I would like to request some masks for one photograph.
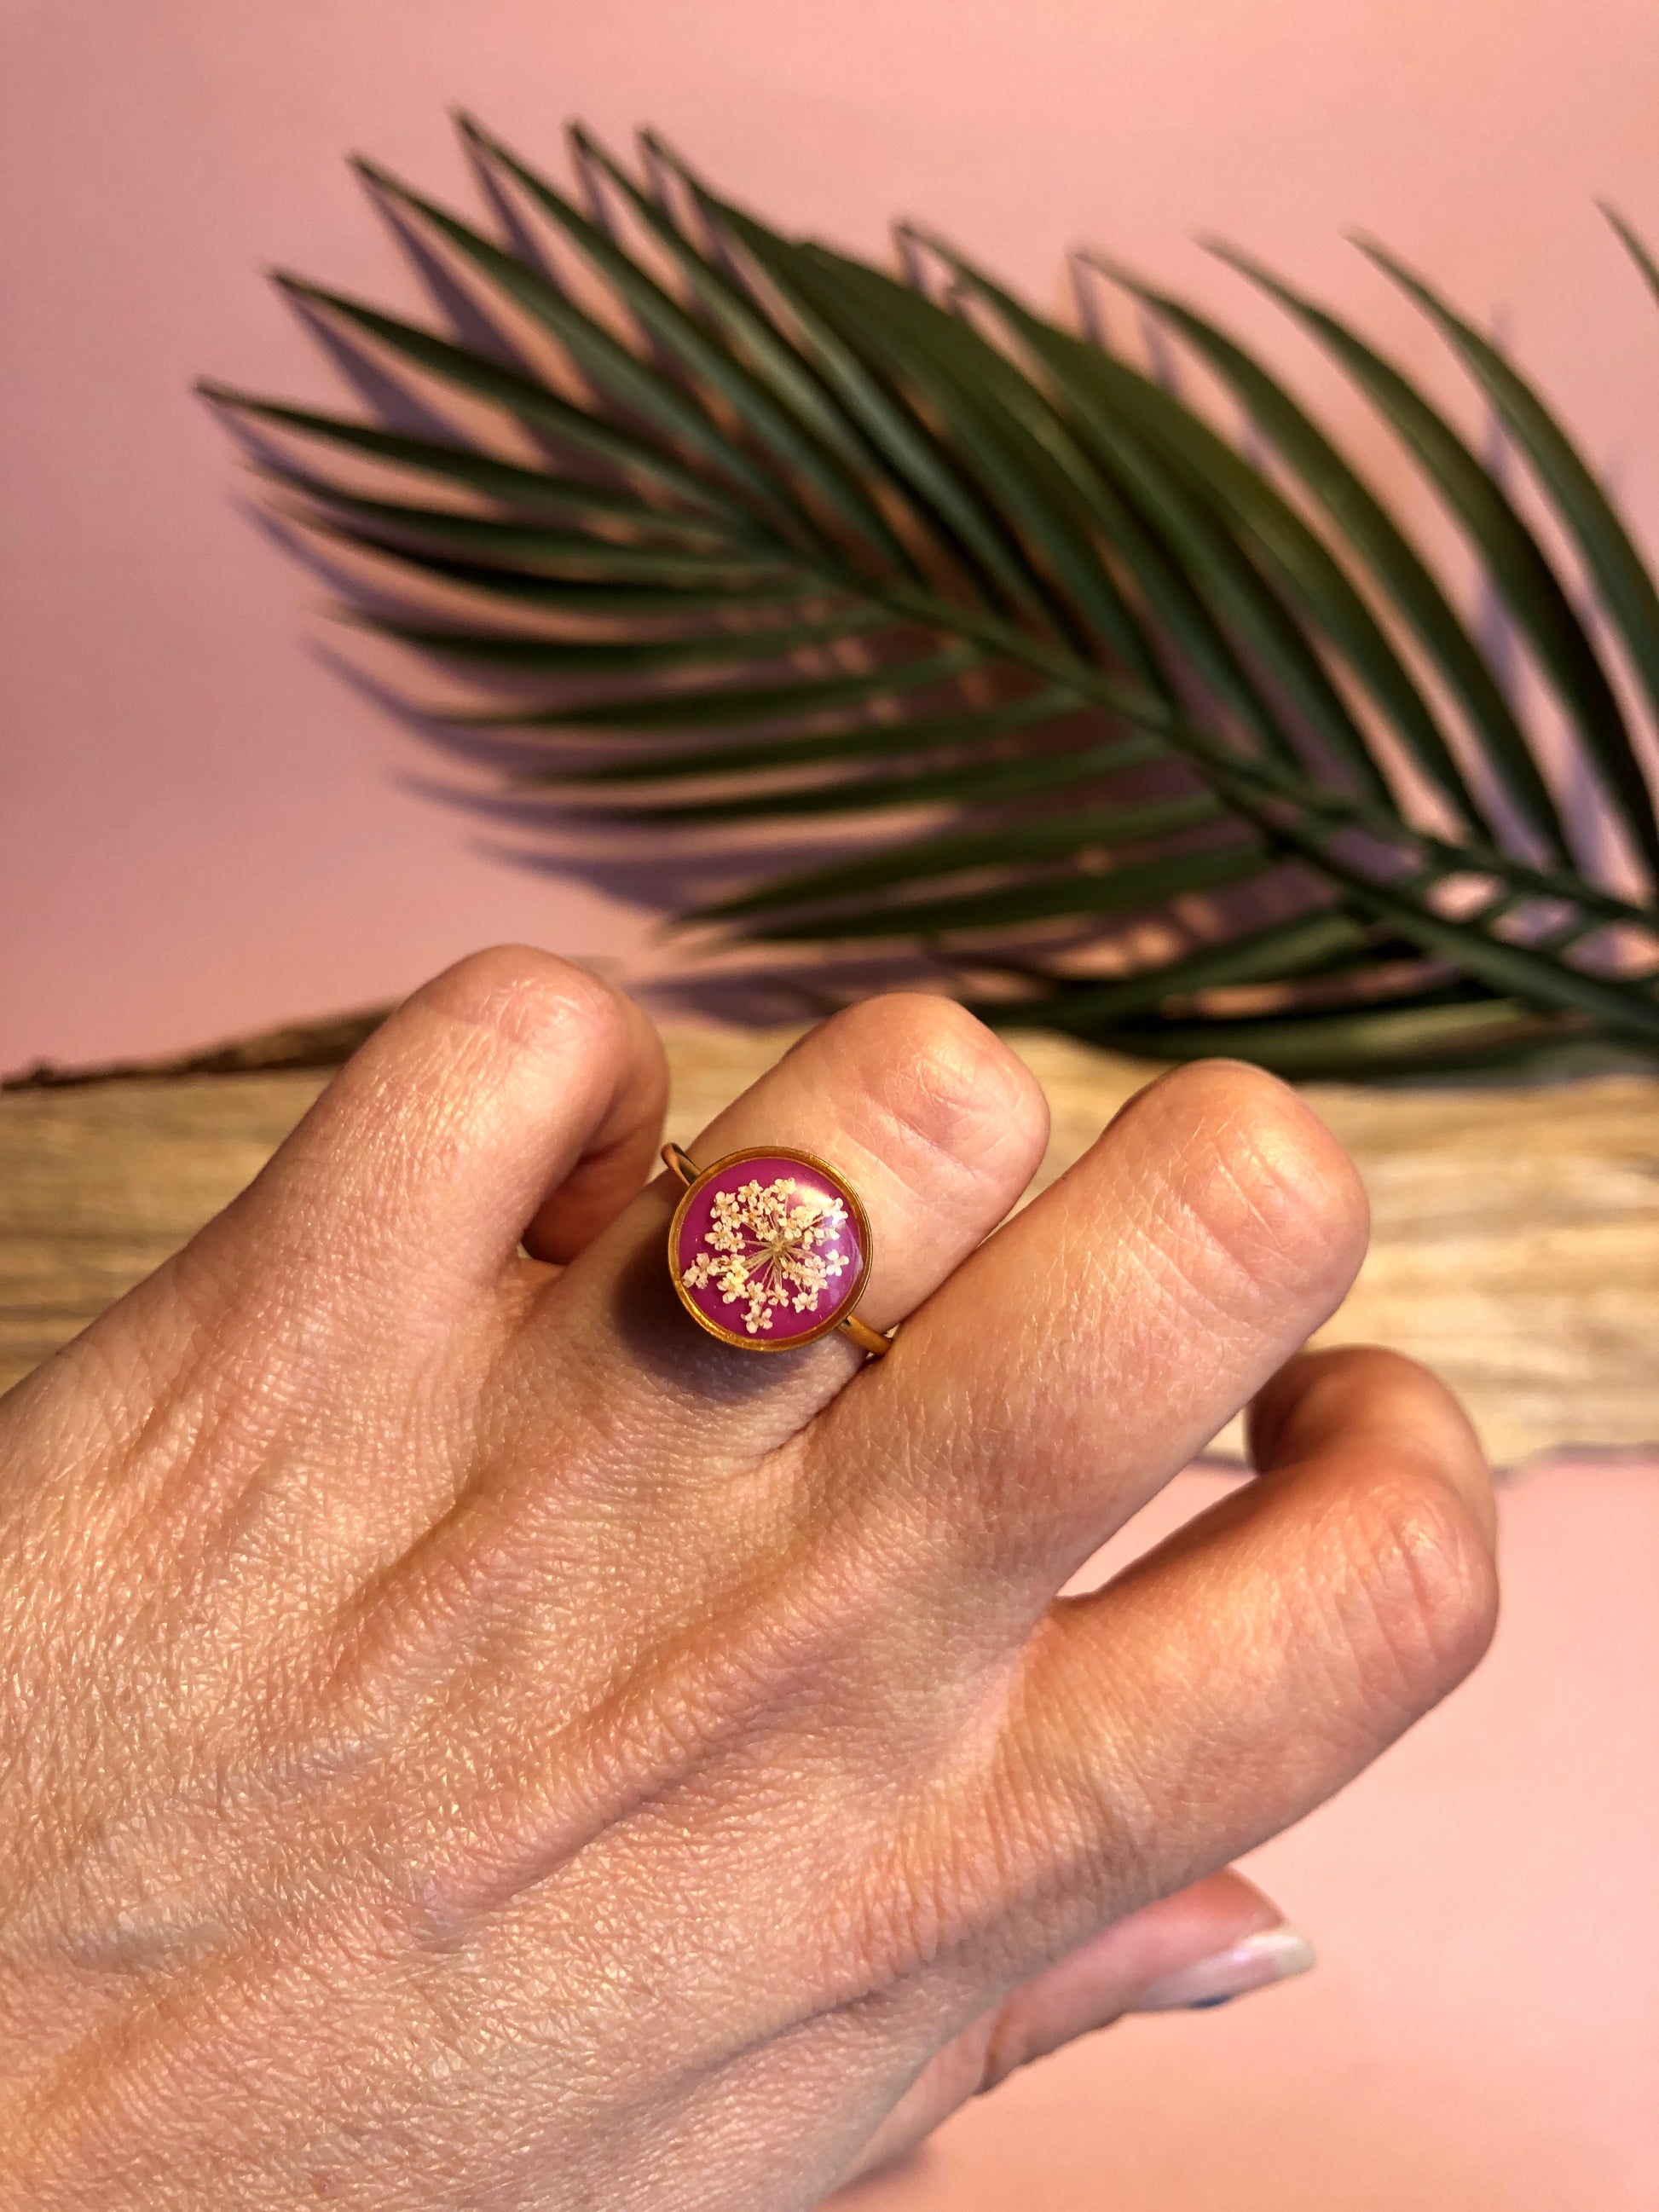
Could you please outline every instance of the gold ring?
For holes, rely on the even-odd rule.
[[[754,1352],[795,1350],[838,1329],[872,1357],[885,1355],[891,1340],[858,1318],[854,1310],[868,1280],[873,1240],[866,1211],[853,1188],[828,1163],[811,1154],[781,1146],[760,1146],[731,1154],[701,1170],[679,1146],[668,1144],[661,1157],[685,1187],[668,1231],[668,1269],[681,1303],[702,1328],[726,1344]]]

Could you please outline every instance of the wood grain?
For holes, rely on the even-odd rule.
[[[1374,1208],[1373,1247],[1358,1285],[1320,1340],[1390,1342],[1437,1367],[1465,1397],[1492,1456],[1505,1464],[1560,1445],[1635,1447],[1659,1443],[1659,1080],[1612,1076],[1537,1088],[1377,1090],[1316,1084],[1304,1093],[1358,1161]],[[324,1072],[288,1072],[128,1079],[0,1096],[0,1388],[19,1378],[161,1261],[250,1179],[328,1079]],[[1035,1190],[1047,1187],[1152,1072],[1144,1065],[1035,1034],[1014,1041],[1050,1096],[1054,1133]],[[774,1059],[791,1034],[682,1033],[669,1036],[675,1080],[669,1135],[690,1144],[703,1122]],[[1236,1428],[1218,1439],[1218,1449],[1237,1449]]]

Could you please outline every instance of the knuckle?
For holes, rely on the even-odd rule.
[[[1442,1479],[1400,1467],[1369,1485],[1347,1510],[1346,1575],[1337,1614],[1346,1659],[1367,1722],[1390,1735],[1446,1695],[1474,1666],[1489,1644],[1497,1620],[1498,1589],[1492,1552],[1462,1499]]]
[[[1289,1087],[1261,1070],[1241,1064],[1212,1061],[1179,1071],[1162,1083],[1175,1150],[1170,1178],[1176,1200],[1204,1239],[1236,1268],[1271,1292],[1324,1281],[1345,1289],[1364,1254],[1370,1212],[1358,1173],[1333,1135]]]
[[[538,1052],[609,1036],[625,1018],[620,996],[601,979],[573,963],[531,947],[508,944],[470,955],[436,978],[425,993],[428,1006],[456,1023],[489,1033],[512,1048]]]
[[[1010,1146],[1035,1153],[1047,1139],[1048,1109],[1040,1087],[1025,1066],[1000,1038],[954,1000],[926,994],[892,994],[855,1010],[857,1055],[863,1087],[876,1114],[914,1144],[973,1169]]]

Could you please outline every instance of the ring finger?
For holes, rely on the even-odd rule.
[[[932,1292],[1009,1212],[1041,1160],[1048,1133],[1047,1106],[1036,1082],[1009,1048],[953,1002],[907,993],[867,1001],[825,1021],[702,1133],[690,1150],[699,1166],[760,1145],[811,1153],[830,1164],[863,1203],[874,1248],[858,1316],[878,1332],[892,1328]],[[657,1462],[750,1463],[797,1432],[857,1370],[863,1354],[839,1331],[779,1357],[757,1357],[702,1332],[678,1303],[666,1263],[665,1238],[681,1188],[663,1175],[543,1293],[521,1350],[537,1376],[530,1398],[584,1410],[608,1432],[646,1425],[658,1447]]]

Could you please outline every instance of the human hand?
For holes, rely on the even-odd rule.
[[[1043,1102],[1018,1060],[960,1010],[934,999],[878,999],[823,1024],[699,1139],[699,1158],[770,1141],[827,1156],[865,1198],[877,1240],[864,1316],[907,1325],[890,1357],[863,1370],[842,1338],[759,1360],[703,1337],[678,1307],[663,1260],[671,1179],[646,1186],[665,1089],[660,1051],[639,1012],[584,973],[538,953],[491,952],[420,991],[344,1070],[252,1188],[174,1259],[0,1405],[0,2197],[30,2212],[236,2212],[333,2200],[367,2209],[786,2212],[905,2144],[982,2076],[1274,1916],[1222,1866],[1338,1788],[1474,1662],[1493,1615],[1491,1497],[1468,1425],[1431,1377],[1386,1353],[1291,1357],[1343,1294],[1364,1248],[1364,1198],[1336,1145],[1289,1091],[1243,1066],[1200,1065],[1152,1085],[1062,1181],[999,1230],[1043,1151]],[[1073,1570],[1251,1396],[1258,1481],[1240,1488],[1097,1595],[1055,1602]]]

